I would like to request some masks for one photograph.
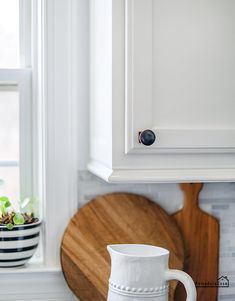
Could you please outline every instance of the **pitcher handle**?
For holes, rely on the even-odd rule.
[[[167,281],[172,280],[178,280],[183,283],[184,286],[186,290],[187,296],[187,297],[186,301],[196,301],[197,295],[196,288],[194,282],[190,276],[186,273],[182,271],[178,270],[168,269],[170,270],[166,270],[165,274],[165,278]]]

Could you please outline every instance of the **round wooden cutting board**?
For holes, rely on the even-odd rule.
[[[71,220],[66,230],[62,241],[61,250],[61,262],[65,278],[69,286],[76,296],[82,301],[107,301],[108,281],[110,273],[110,259],[106,247],[109,244],[124,243],[128,244],[135,243],[149,244],[166,248],[170,251],[170,268],[183,269],[184,253],[183,242],[179,231],[175,223],[165,211],[155,203],[141,196],[132,194],[119,193],[100,196],[91,201],[79,210]],[[173,300],[174,291],[178,282],[171,282],[170,287],[170,300]]]

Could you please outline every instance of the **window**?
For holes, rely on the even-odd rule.
[[[77,209],[77,156],[78,136],[85,133],[77,130],[77,123],[78,119],[82,123],[84,111],[77,109],[78,99],[87,102],[86,88],[88,83],[87,55],[88,51],[88,20],[89,10],[88,1],[66,0],[19,0],[19,63],[18,67],[7,66],[0,66],[0,81],[3,91],[5,86],[17,94],[19,107],[18,116],[19,158],[14,163],[19,171],[19,188],[20,194],[32,194],[38,196],[41,203],[41,211],[43,211],[42,248],[40,255],[40,261],[36,259],[23,269],[0,270],[1,284],[0,300],[14,301],[19,300],[75,300],[65,284],[60,267],[60,243],[64,230],[70,219]],[[4,0],[13,4],[15,0]],[[5,157],[0,159],[6,163]],[[11,169],[8,163],[7,168]],[[0,5],[0,10],[4,9]]]
[[[0,0],[0,180],[0,195],[7,195],[11,200],[17,210],[19,198],[31,195],[32,181],[32,157],[31,152],[32,146],[31,127],[31,69],[29,66],[29,56],[30,50],[27,45],[30,45],[30,36],[25,28],[27,24],[30,31],[30,14],[25,13],[24,6],[25,0]]]
[[[4,0],[0,0],[0,68],[18,68],[20,63],[20,58],[19,60],[20,54],[20,41],[19,37],[20,33],[19,28],[19,0],[14,0],[8,1]]]
[[[77,0],[71,1],[63,0],[59,1],[37,0],[0,0],[0,10],[2,14],[8,14],[8,19],[18,19],[14,30],[12,29],[11,37],[15,36],[16,53],[11,54],[10,63],[7,63],[6,52],[0,50],[0,92],[0,111],[4,110],[5,117],[11,112],[6,123],[0,121],[0,127],[5,124],[2,130],[6,138],[4,143],[5,152],[0,148],[0,179],[4,179],[4,185],[0,185],[0,194],[6,194],[14,199],[16,206],[20,197],[33,195],[40,199],[40,216],[43,216],[42,242],[37,256],[34,257],[33,268],[37,268],[35,264],[41,264],[47,267],[59,267],[60,259],[60,243],[65,227],[77,208],[77,150],[77,111],[76,107],[78,96],[77,78],[78,52],[77,40],[79,27],[76,21],[84,19],[76,17],[78,13],[83,11],[77,8],[80,4]],[[6,43],[2,43],[0,47],[7,49]],[[10,1],[11,9],[5,9]],[[9,132],[15,138],[10,138]],[[81,36],[79,46],[83,39]]]
[[[2,187],[1,192],[3,195],[7,195],[13,200],[18,200],[19,192],[19,94],[18,87],[12,84],[10,85],[2,84],[0,87],[0,148],[1,161],[0,162],[0,178],[3,179]]]

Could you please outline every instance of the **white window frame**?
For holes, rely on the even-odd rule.
[[[32,22],[32,30],[27,30],[26,24],[22,26],[29,37],[33,33],[32,43],[25,41],[26,48],[31,47],[31,58],[25,61],[32,63],[32,100],[31,104],[32,120],[32,133],[33,141],[32,145],[33,163],[33,190],[40,198],[43,203],[43,263],[39,264],[34,263],[22,269],[0,270],[0,277],[1,287],[0,300],[8,301],[27,300],[67,301],[76,300],[65,283],[60,265],[60,245],[63,234],[69,220],[76,211],[77,207],[77,187],[78,147],[79,133],[77,123],[79,99],[83,96],[87,97],[87,91],[84,91],[84,72],[87,73],[88,65],[84,61],[84,52],[88,52],[88,37],[84,45],[84,35],[89,34],[88,25],[89,4],[87,0],[22,0],[22,7],[26,14],[31,10]],[[13,287],[13,292],[9,293]]]
[[[28,25],[31,23],[31,0],[19,0],[20,20],[20,31],[19,35],[20,41],[20,67],[15,69],[13,68],[5,69],[7,68],[0,68],[0,85],[12,85],[18,87],[19,97],[19,155],[20,153],[19,161],[14,160],[4,161],[0,161],[0,166],[15,166],[15,167],[19,166],[20,176],[19,188],[20,192],[20,197],[24,198],[35,194],[34,188],[33,177],[34,160],[32,152],[33,143],[32,136],[32,84],[31,53],[32,49],[31,38],[31,26]]]

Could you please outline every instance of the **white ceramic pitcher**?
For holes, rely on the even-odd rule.
[[[184,284],[187,294],[187,301],[196,301],[196,289],[193,280],[189,275],[182,271],[168,269],[169,250],[162,248],[149,245],[137,244],[118,244],[106,246],[111,257],[111,273],[109,283],[108,301],[168,301],[168,280],[176,279]]]

